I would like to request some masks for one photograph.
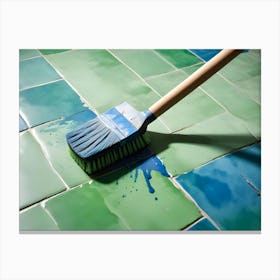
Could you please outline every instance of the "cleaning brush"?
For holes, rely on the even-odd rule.
[[[72,131],[66,135],[67,142],[70,148],[71,155],[81,168],[88,174],[92,174],[146,147],[149,143],[149,138],[146,131],[149,124],[179,101],[190,93],[208,79],[239,54],[243,50],[238,50],[224,49],[185,80],[154,104],[148,110],[141,112],[138,111],[126,102],[119,105],[98,116]]]

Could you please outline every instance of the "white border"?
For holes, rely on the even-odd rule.
[[[279,142],[279,48],[279,1],[260,1],[121,1],[17,1],[1,1],[1,182],[1,269],[1,279],[143,279],[279,279],[279,235]],[[226,48],[229,47],[252,48],[262,48],[262,234],[209,234],[205,235],[145,234],[95,234],[23,235],[18,233],[18,81],[18,48]]]

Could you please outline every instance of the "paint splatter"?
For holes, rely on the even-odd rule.
[[[134,179],[134,182],[136,182],[139,174],[139,170],[141,170],[144,176],[148,189],[150,193],[154,193],[155,191],[154,187],[152,186],[150,181],[152,178],[151,171],[155,171],[160,172],[161,175],[168,177],[170,177],[170,176],[167,171],[161,160],[157,157],[155,156],[153,156],[147,160],[136,168]]]

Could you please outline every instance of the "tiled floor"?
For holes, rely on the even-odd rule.
[[[151,124],[148,129],[152,142],[147,149],[115,165],[115,171],[98,177],[89,177],[75,162],[69,153],[64,134],[97,115],[126,101],[140,111],[146,109],[215,55],[219,50],[47,50],[24,50],[19,51],[19,92],[20,110],[19,115],[20,159],[20,204],[19,227],[21,231],[125,231],[129,230],[144,231],[182,231],[261,230],[260,139],[260,73],[261,63],[260,50],[248,50],[244,52],[187,97]]]

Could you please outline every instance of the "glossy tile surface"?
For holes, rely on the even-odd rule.
[[[55,231],[60,230],[54,221],[48,214],[40,205],[37,205],[33,207],[20,213],[19,218],[19,230],[22,231]]]
[[[86,50],[42,49],[38,50],[20,50],[20,87],[33,87],[20,90],[20,116],[27,122],[20,125],[20,185],[20,229],[29,231],[68,230],[72,231],[117,230],[161,231],[180,230],[198,231],[211,230],[258,230],[260,226],[261,167],[260,156],[260,132],[260,75],[261,61],[260,50],[251,50],[244,52],[208,81],[148,126],[148,131],[152,141],[149,147],[89,178],[69,155],[65,134],[95,116],[89,107],[95,112],[102,113],[126,101],[138,110],[145,110],[204,64],[218,50]],[[62,73],[53,79],[52,73]],[[234,151],[238,151],[237,155],[226,155]],[[203,208],[201,214],[196,204]],[[26,132],[26,124],[31,125]],[[241,148],[253,144],[247,148]]]
[[[156,50],[158,53],[172,64],[178,68],[180,68],[188,66],[201,62],[202,60],[187,50],[180,50],[174,49],[166,50],[162,49],[160,50]]]
[[[19,178],[20,182],[19,186],[20,198],[20,208],[25,207],[41,200],[57,193],[65,189],[63,183],[55,173],[48,162],[43,153],[39,145],[34,138],[28,131],[20,136],[20,155]]]
[[[66,230],[70,230],[76,228],[88,230],[152,230],[179,230],[199,218],[201,214],[194,204],[187,199],[171,182],[162,169],[164,167],[159,168],[160,162],[157,158],[152,158],[133,168],[126,167],[110,175],[94,180],[91,184],[86,184],[71,191],[61,195],[49,201],[46,206],[57,221],[60,228]],[[89,218],[85,219],[86,214]]]
[[[38,56],[40,56],[40,54],[37,50],[33,49],[20,49],[19,52],[19,59],[21,60],[28,59]]]
[[[187,229],[189,231],[215,231],[218,229],[207,219],[205,218],[201,220],[194,225]]]
[[[236,153],[216,160],[204,166],[182,175],[176,179],[183,187],[195,200],[198,204],[217,224],[222,230],[260,230],[261,226],[261,202],[260,193],[253,189],[243,177],[243,170],[237,165],[236,167],[236,161],[238,162],[240,156],[240,152],[236,152]],[[234,161],[230,160],[234,156]]]
[[[237,57],[231,63],[227,65],[220,71],[223,76],[239,88],[242,92],[255,101],[260,104],[261,100],[261,50],[251,50],[247,53],[242,53]]]
[[[174,68],[160,57],[152,50],[111,50],[113,54],[127,65],[137,72],[140,76],[145,77],[151,76],[167,72],[174,70]]]
[[[27,125],[20,115],[19,116],[19,130],[20,132],[25,130],[29,127]]]
[[[35,58],[34,58],[22,61],[19,62],[19,89],[22,89],[35,86],[40,84],[45,83],[59,79],[61,78],[58,74],[51,66],[43,57],[37,57]]]
[[[256,142],[256,140],[241,123],[229,114],[227,113],[224,113],[208,119],[193,126],[172,134],[168,134],[155,132],[150,131],[151,138],[152,140],[150,145],[153,152],[157,154],[162,159],[170,173],[175,176],[204,164],[213,159],[223,155],[237,148]]]
[[[65,182],[70,186],[74,186],[87,181],[90,179],[71,157],[68,148],[65,135],[69,132],[88,121],[96,116],[93,112],[87,109],[87,110],[78,113],[70,116],[61,120],[50,122],[42,126],[37,127],[35,130],[38,137],[43,145],[49,156],[49,160],[62,177]]]
[[[251,133],[258,139],[260,138],[261,130],[260,131],[261,114],[260,105],[254,101],[241,91],[235,86],[229,83],[222,77],[218,75],[214,75],[200,87],[204,90],[212,97],[216,100],[223,106],[233,115],[241,120]]]
[[[62,54],[49,55],[48,59],[64,76],[92,106],[102,113],[112,108],[125,101],[126,101],[137,109],[140,110],[145,110],[157,100],[159,99],[159,96],[155,93],[137,76],[107,51],[103,50],[75,50],[75,51],[60,53]]]
[[[19,99],[21,111],[23,112],[28,122],[31,126],[35,126],[58,118],[68,116],[72,114],[87,109],[81,101],[79,97],[75,92],[65,81],[61,80],[56,82],[41,86],[32,88],[26,90],[20,91],[20,99]]]

